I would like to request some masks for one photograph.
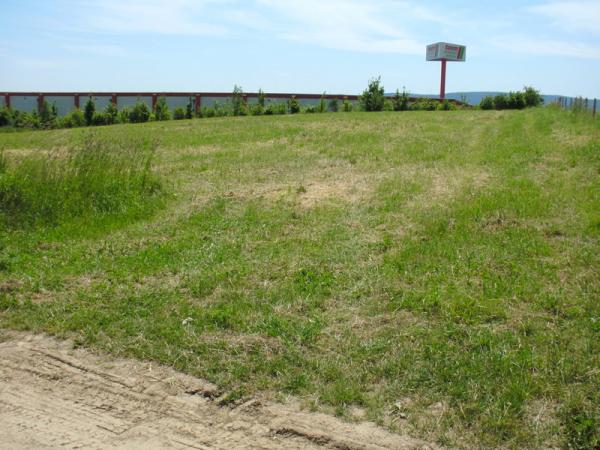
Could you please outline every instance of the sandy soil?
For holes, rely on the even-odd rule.
[[[121,449],[216,448],[310,449],[315,448],[342,449],[433,449],[437,447],[406,436],[392,434],[369,423],[351,424],[323,414],[304,412],[292,405],[283,405],[256,399],[237,405],[223,405],[221,393],[211,384],[151,363],[100,356],[81,349],[73,350],[72,344],[46,337],[11,332],[0,345],[0,449],[60,448],[117,448]]]

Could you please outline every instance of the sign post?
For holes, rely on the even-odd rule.
[[[433,44],[427,46],[426,57],[426,61],[440,61],[441,65],[440,101],[445,101],[446,81],[446,66],[448,61],[457,62],[464,62],[466,59],[466,47],[462,45],[451,44],[449,43],[440,42]]]

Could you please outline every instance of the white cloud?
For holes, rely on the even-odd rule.
[[[495,47],[518,53],[542,56],[550,56],[569,57],[587,59],[600,59],[600,47],[578,42],[533,38],[528,36],[496,36],[491,43]]]
[[[206,0],[130,0],[126,1],[116,0],[106,0],[97,2],[82,3],[81,17],[87,28],[93,30],[122,33],[147,33],[193,35],[222,35],[228,32],[227,28],[221,25],[216,25],[207,20],[204,7],[216,1]],[[229,3],[221,1],[220,3]]]
[[[383,0],[375,1],[337,0],[324,1],[316,0],[257,0],[258,4],[266,8],[276,15],[285,26],[279,27],[276,32],[279,37],[300,42],[313,44],[327,48],[366,52],[373,52],[419,54],[423,53],[425,44],[419,41],[400,24],[398,18],[406,23],[412,20],[419,21],[431,21],[438,20],[436,15],[422,7],[414,6],[411,2]]]
[[[576,0],[574,1],[553,1],[533,6],[528,8],[529,11],[543,16],[551,20],[554,26],[558,26],[574,33],[582,32],[589,32],[600,33],[600,1],[596,0]]]

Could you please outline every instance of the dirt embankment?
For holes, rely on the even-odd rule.
[[[45,337],[10,332],[6,341],[0,343],[0,449],[73,448],[166,449],[170,448],[227,449],[251,448],[276,449],[433,449],[437,447],[406,436],[392,434],[369,423],[349,424],[328,415],[300,411],[297,407],[256,400],[233,406],[223,404],[221,392],[211,384],[157,365],[133,360],[117,360],[80,349],[73,350],[71,344]]]

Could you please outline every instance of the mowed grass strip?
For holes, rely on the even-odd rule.
[[[234,400],[262,392],[300,397],[306,405],[357,419],[366,419],[449,446],[529,448],[556,446],[587,449],[599,445],[600,411],[600,129],[597,121],[548,108],[513,112],[364,113],[215,119],[107,127],[96,131],[96,139],[130,140],[154,139],[161,143],[153,162],[167,194],[166,205],[149,215],[79,226],[77,221],[25,230],[3,229],[0,247],[0,323],[2,327],[74,337],[79,344],[126,356],[155,360],[221,384]],[[77,129],[0,135],[5,158],[78,144],[89,131]]]

